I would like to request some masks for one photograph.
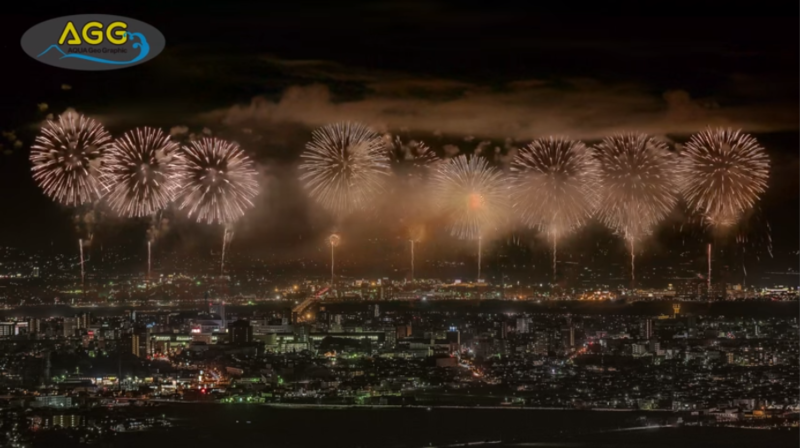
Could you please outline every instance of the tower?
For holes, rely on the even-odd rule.
[[[680,310],[680,305],[679,303],[675,303],[674,305],[673,303],[673,318],[677,318],[678,315]]]

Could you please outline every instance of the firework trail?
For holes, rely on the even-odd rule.
[[[222,248],[221,259],[221,277],[224,276],[224,266],[226,251],[227,248],[231,242],[234,234],[233,229],[226,227],[224,231]]]
[[[83,239],[79,239],[79,250],[80,258],[81,280],[81,287],[83,292],[85,293],[84,289],[85,277],[84,256],[83,243]]]
[[[339,246],[341,239],[339,235],[334,233],[329,236],[328,240],[331,247],[331,285],[333,285],[335,276],[334,272],[335,260],[335,248]]]
[[[478,276],[480,277],[480,262],[483,236],[486,231],[494,230],[506,215],[508,200],[502,173],[489,165],[483,157],[462,155],[446,161],[438,166],[432,180],[433,184],[435,205],[450,221],[451,234],[462,239],[478,239]]]
[[[670,212],[677,203],[675,175],[677,171],[674,160],[665,143],[641,133],[626,133],[605,138],[596,148],[595,156],[598,163],[599,194],[596,213],[600,220],[610,228],[623,236],[630,245],[632,282],[635,282],[635,242],[651,233],[654,229]]]
[[[159,129],[144,127],[129,131],[112,143],[107,153],[102,179],[107,192],[106,199],[111,208],[121,216],[130,217],[150,216],[166,207],[174,198],[178,186],[173,159],[180,146]]]
[[[301,155],[303,162],[299,167],[301,173],[299,177],[310,196],[339,219],[355,211],[367,208],[383,189],[390,173],[386,142],[382,137],[369,128],[359,123],[339,123],[319,128],[313,132],[311,141],[306,145],[306,149]]]
[[[562,138],[539,139],[517,152],[511,163],[512,179],[512,206],[524,223],[531,228],[536,228],[543,232],[553,241],[553,273],[554,281],[556,276],[557,244],[560,238],[584,225],[590,217],[597,200],[598,172],[598,164],[587,147],[582,143]]]
[[[102,195],[100,178],[104,154],[111,142],[111,137],[99,122],[73,111],[67,111],[58,117],[57,121],[47,120],[31,149],[30,158],[32,165],[33,178],[47,196],[60,203],[69,206],[75,206],[94,201]]]
[[[409,227],[409,234],[411,262],[411,280],[414,281],[415,261],[415,244],[422,241],[424,237],[425,233],[425,227],[421,225],[413,225]]]
[[[188,217],[196,217],[196,221],[211,224],[230,224],[242,217],[248,209],[254,206],[253,199],[258,193],[257,172],[252,161],[237,144],[216,138],[205,138],[191,142],[176,154],[176,176],[178,187],[176,196],[180,209],[188,209]]]
[[[680,189],[688,204],[692,210],[701,214],[709,225],[724,227],[736,224],[744,213],[752,209],[759,197],[766,189],[769,173],[769,159],[764,150],[752,136],[728,129],[709,129],[692,137],[685,147],[680,166]]]

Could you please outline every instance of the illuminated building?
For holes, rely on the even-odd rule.
[[[401,325],[403,326],[399,326],[396,328],[397,334],[396,332],[397,337],[395,338],[400,339],[410,337],[412,333],[412,330],[411,325]]]
[[[0,325],[0,337],[10,337],[16,335],[16,324],[13,322],[2,322]]]
[[[150,346],[154,353],[168,353],[179,348],[181,349],[187,347],[193,340],[192,335],[186,334],[160,333],[162,334],[152,334],[150,337]]]
[[[526,334],[530,332],[531,322],[531,318],[527,316],[523,316],[516,319],[516,332],[520,334]]]
[[[72,398],[67,396],[59,395],[48,395],[44,396],[37,396],[32,404],[33,407],[51,407],[64,408],[72,406]]]
[[[30,318],[28,322],[29,334],[36,334],[40,333],[40,320],[36,318]]]
[[[226,324],[225,303],[221,301],[217,303],[209,303],[210,309],[210,314],[219,316],[221,323],[221,328],[226,328]]]
[[[63,318],[63,338],[69,338],[73,337],[78,326],[77,318]]]
[[[140,357],[139,344],[140,343],[139,339],[139,335],[135,334],[132,334],[131,341],[131,352],[134,356],[139,357]]]
[[[380,316],[379,304],[370,304],[368,308],[370,316],[374,317],[375,318],[379,318]]]
[[[673,303],[673,317],[677,317],[679,313],[680,309],[680,305],[679,303],[675,303],[674,305]]]

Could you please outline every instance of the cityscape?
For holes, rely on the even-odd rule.
[[[380,2],[373,5],[344,4],[336,9],[199,13],[195,23],[224,36],[213,45],[176,19],[184,14],[170,8],[146,14],[120,11],[167,36],[165,50],[137,65],[103,70],[54,67],[20,51],[13,61],[19,113],[0,112],[3,127],[0,166],[4,216],[0,238],[0,444],[12,448],[218,444],[287,447],[566,446],[695,447],[796,446],[800,432],[800,158],[798,154],[798,44],[786,19],[754,18],[747,33],[730,33],[743,18],[678,19],[685,33],[679,50],[669,21],[648,17],[627,31],[584,19],[561,23],[531,17],[538,30],[526,30],[529,11],[483,9],[432,2]],[[49,18],[32,12],[8,23],[15,39]],[[92,41],[85,28],[68,43],[72,48]],[[374,39],[353,43],[351,29],[367,30]],[[131,32],[143,54],[153,37]],[[88,15],[73,16],[68,26],[93,26]]]

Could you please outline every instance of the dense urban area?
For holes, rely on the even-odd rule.
[[[169,429],[172,423],[158,412],[160,406],[177,403],[193,404],[333,407],[459,407],[661,411],[669,424],[779,429],[797,427],[799,403],[797,290],[788,288],[762,289],[745,298],[735,285],[725,297],[717,299],[704,294],[690,297],[670,287],[663,291],[626,289],[572,291],[549,285],[526,291],[519,286],[435,281],[338,280],[335,287],[309,280],[274,288],[267,297],[229,295],[229,279],[173,277],[98,285],[70,294],[28,279],[29,295],[44,298],[27,304],[6,300],[7,317],[0,327],[3,438],[14,447],[65,436],[76,443],[92,443],[122,432]],[[717,306],[760,306],[748,316],[717,312]],[[111,291],[126,300],[112,300],[100,290]]]

